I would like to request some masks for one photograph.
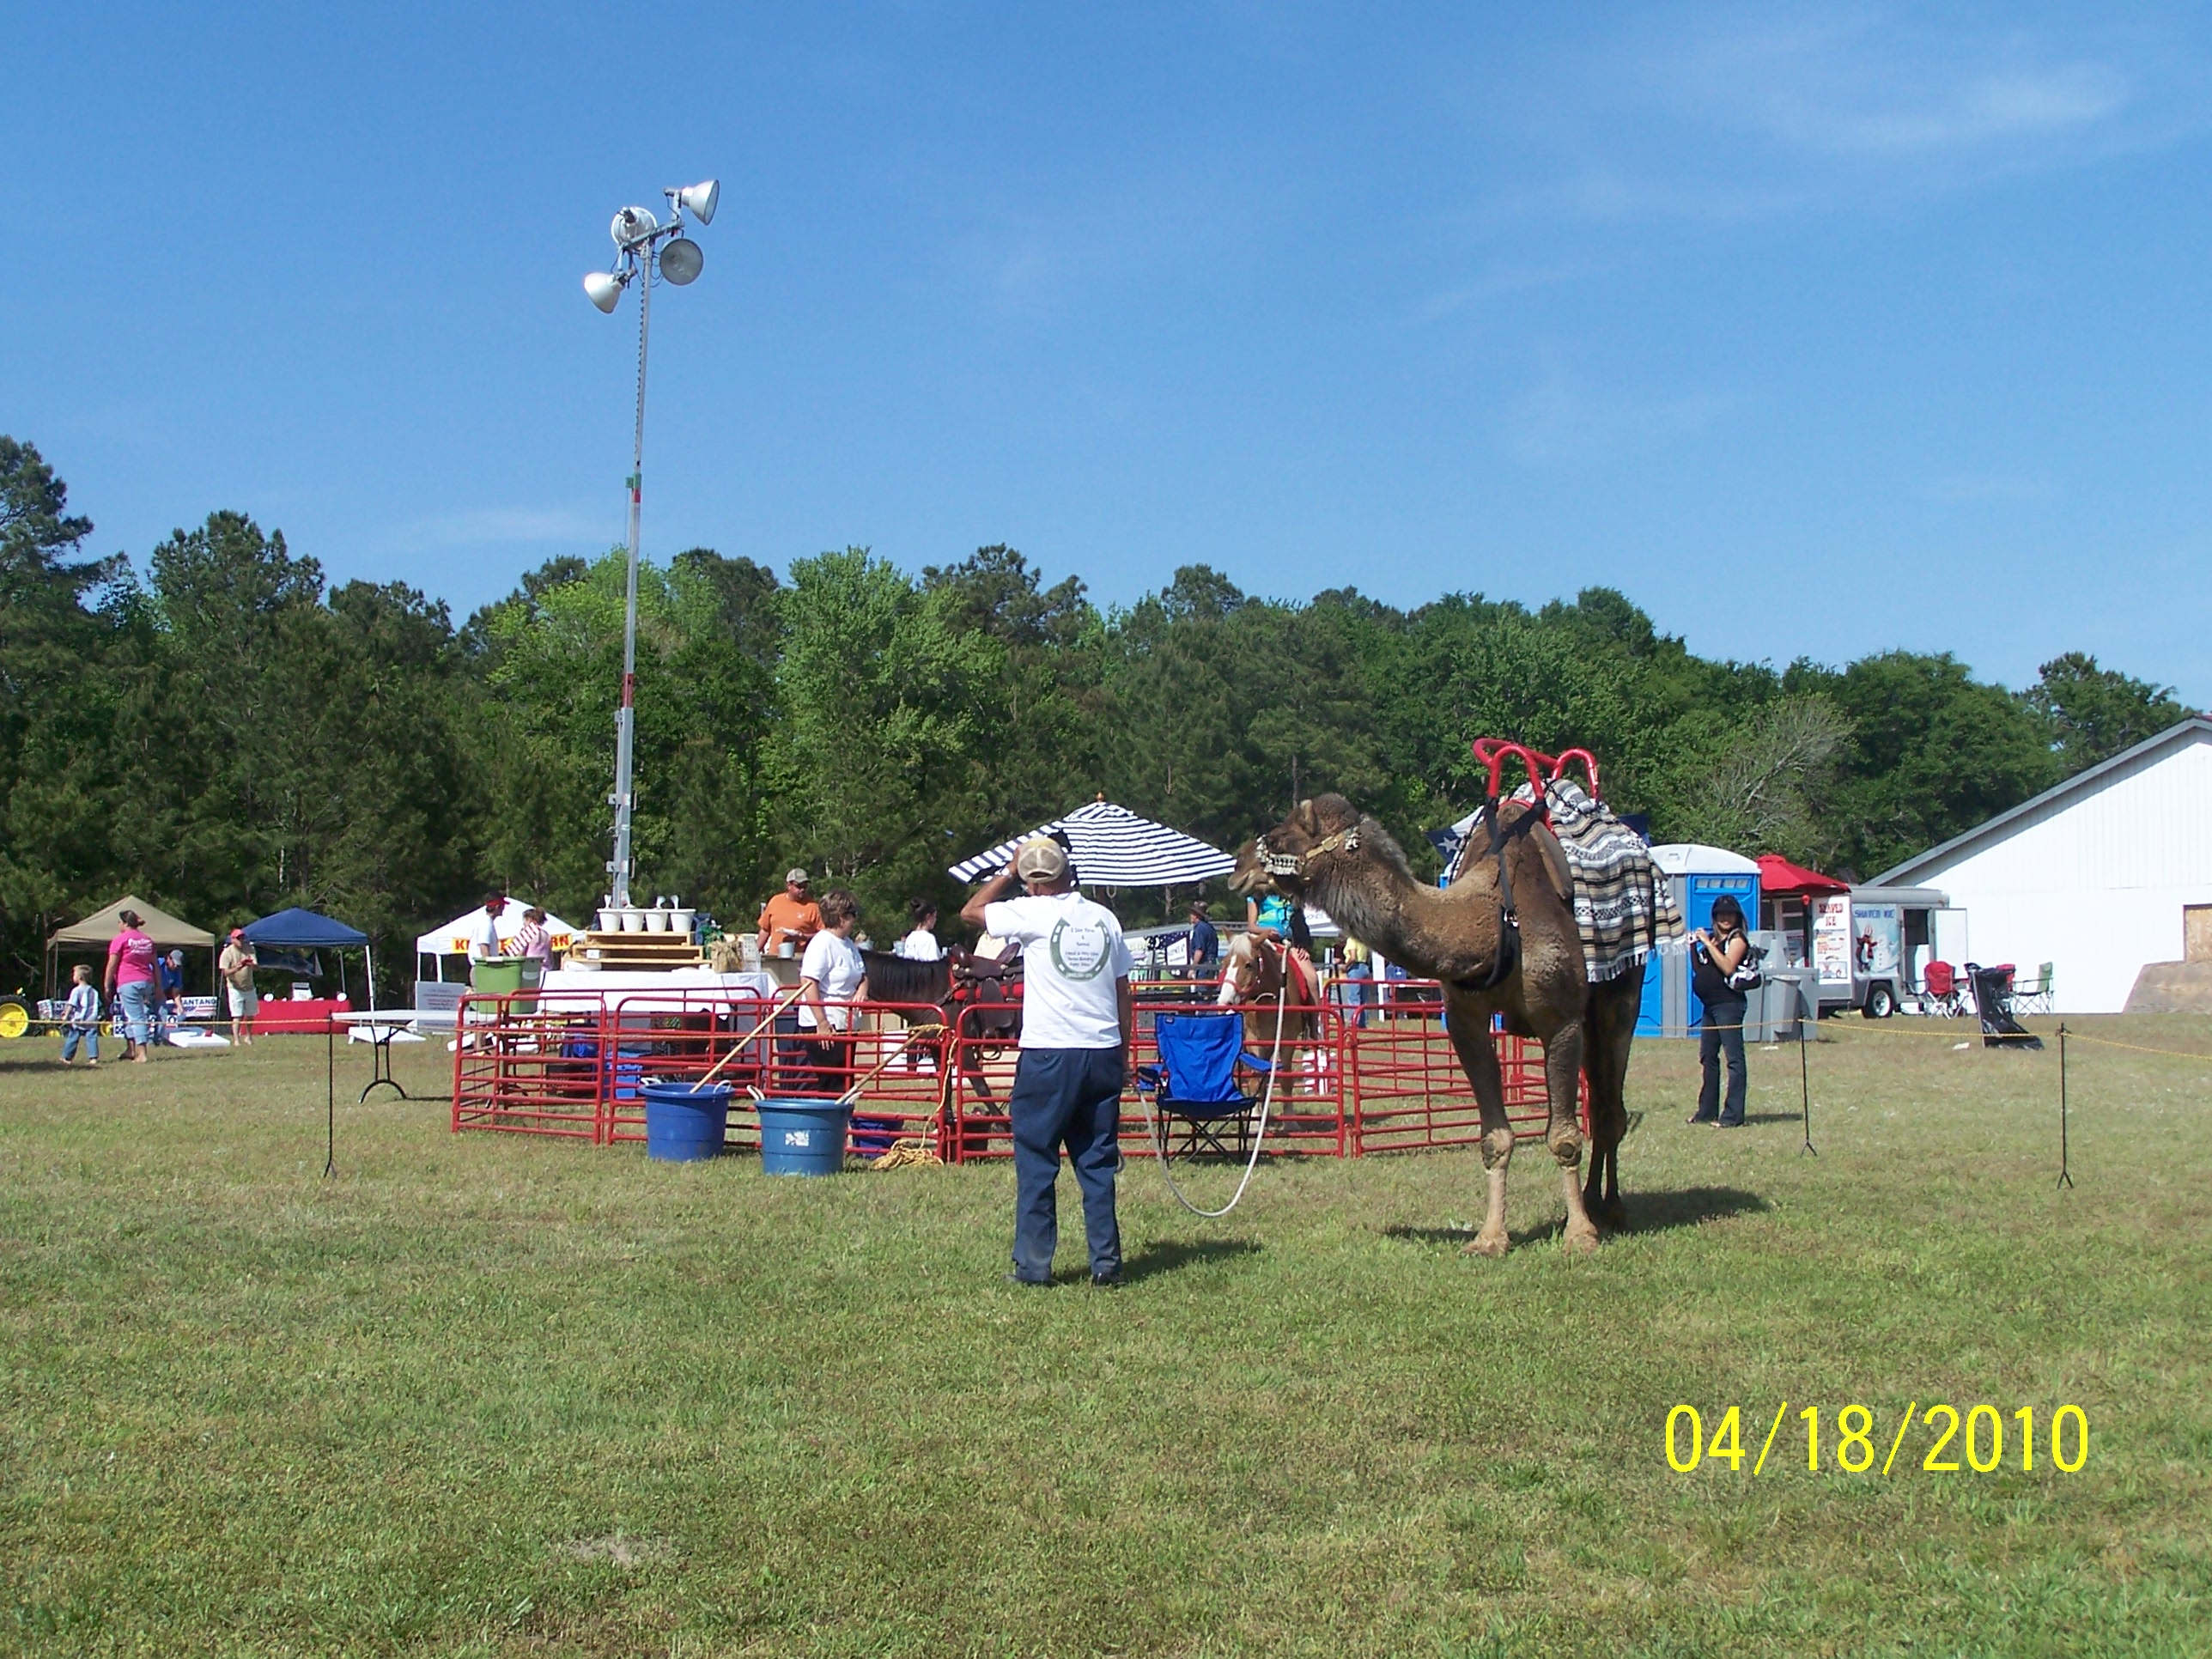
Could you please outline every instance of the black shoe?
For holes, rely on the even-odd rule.
[[[1091,1281],[1092,1287],[1099,1289],[1119,1289],[1123,1282],[1119,1270],[1109,1273],[1093,1273]]]
[[[1051,1281],[1048,1279],[1036,1279],[1026,1277],[1017,1273],[1008,1273],[1005,1277],[1006,1282],[1012,1285],[1026,1287],[1037,1287],[1048,1286]]]

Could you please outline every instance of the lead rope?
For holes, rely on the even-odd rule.
[[[1143,1089],[1139,1091],[1140,1102],[1159,1161],[1159,1170],[1170,1193],[1185,1209],[1202,1218],[1219,1218],[1230,1213],[1243,1199],[1262,1148],[1279,1069],[1279,1055],[1283,1024],[1290,993],[1290,959],[1286,947],[1283,956],[1283,983],[1279,994],[1277,1017],[1269,1060],[1269,1073],[1251,1154],[1234,1194],[1226,1205],[1217,1210],[1200,1209],[1184,1194],[1170,1173],[1165,1141],[1154,1121],[1152,1105]]]

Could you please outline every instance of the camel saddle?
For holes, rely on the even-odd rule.
[[[1545,787],[1543,805],[1571,878],[1571,901],[1590,982],[1601,983],[1618,978],[1668,944],[1680,941],[1685,931],[1670,884],[1660,878],[1645,842],[1604,805],[1571,779],[1555,776]],[[1468,857],[1482,855],[1476,835],[1488,812],[1485,807],[1462,844],[1449,874],[1455,878]],[[1526,783],[1508,799],[1535,805],[1534,788]]]

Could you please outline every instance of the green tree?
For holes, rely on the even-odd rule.
[[[1794,664],[1784,681],[1791,692],[1824,694],[1851,723],[1852,737],[1838,758],[1836,782],[1823,832],[1832,865],[1840,872],[1868,877],[1903,858],[1953,836],[2056,782],[2059,769],[2045,728],[2025,697],[1976,679],[1954,657],[1896,651],[1860,659],[1839,672]]]
[[[852,548],[793,562],[785,609],[787,632],[778,680],[783,717],[775,740],[778,842],[830,879],[855,887],[873,919],[891,915],[905,895],[933,885],[971,813],[963,809],[959,792],[994,712],[990,693],[1005,681],[1005,647],[989,635],[955,627],[960,597],[944,588],[925,591],[864,548]]]
[[[132,598],[123,559],[79,560],[72,556],[93,529],[90,520],[67,513],[67,489],[34,447],[0,434],[0,783],[4,845],[0,845],[0,946],[16,969],[11,982],[24,981],[38,969],[42,938],[56,921],[90,903],[128,867],[115,858],[106,826],[117,805],[112,753],[118,736],[111,659],[118,629]]]
[[[2101,762],[2187,718],[2191,711],[2176,699],[2172,687],[2161,687],[2101,667],[2093,655],[2069,652],[2040,665],[2037,683],[2027,691],[2027,703],[2048,722],[2062,774],[2069,775]]]

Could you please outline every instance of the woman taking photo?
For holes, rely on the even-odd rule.
[[[1725,1127],[1743,1126],[1747,1077],[1742,1038],[1747,1007],[1747,992],[1728,982],[1744,965],[1750,950],[1742,909],[1735,898],[1723,894],[1714,902],[1711,928],[1692,933],[1692,989],[1701,1006],[1700,1032],[1701,1087],[1698,1109],[1688,1122]],[[1725,1053],[1728,1076],[1724,1105],[1720,1089],[1720,1061]]]

